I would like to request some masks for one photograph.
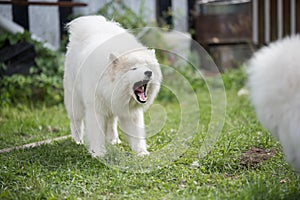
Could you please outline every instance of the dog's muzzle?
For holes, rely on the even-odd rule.
[[[133,89],[136,99],[138,102],[143,104],[147,102],[147,89],[149,82],[149,80],[144,80],[142,81],[136,82],[133,87]]]

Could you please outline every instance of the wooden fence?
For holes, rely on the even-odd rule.
[[[204,1],[198,1],[198,7],[196,21],[197,40],[201,43],[211,43],[211,44],[251,42],[254,44],[259,46],[284,37],[285,36],[300,33],[300,0],[254,0],[250,1],[242,1],[239,3],[230,4],[226,2],[222,5],[218,3],[212,5],[200,3]],[[214,7],[220,6],[218,10]],[[204,13],[209,11],[213,13]]]
[[[252,0],[252,39],[254,44],[260,45],[265,44],[291,34],[300,33],[300,0]]]
[[[211,54],[220,70],[225,70],[226,68],[237,67],[249,58],[250,58],[255,49],[267,44],[271,42],[289,35],[300,33],[300,0],[253,0],[237,1],[230,3],[230,1],[214,2],[207,3],[200,0],[196,2],[196,11],[195,22],[196,32],[195,39]]]

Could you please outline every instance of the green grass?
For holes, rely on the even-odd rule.
[[[65,111],[62,105],[54,107],[48,107],[30,108],[26,106],[19,105],[13,108],[0,108],[0,149],[16,146],[28,143],[35,142],[60,136],[64,135],[69,134],[69,124],[67,116]]]
[[[285,161],[280,146],[261,126],[257,120],[252,107],[247,97],[238,97],[237,92],[241,84],[235,85],[234,81],[240,80],[232,74],[224,77],[227,98],[226,117],[224,128],[214,148],[204,157],[199,154],[204,134],[207,129],[210,118],[210,102],[208,93],[204,87],[196,90],[199,98],[200,116],[201,123],[198,131],[193,139],[189,141],[189,148],[179,158],[160,169],[144,173],[136,173],[130,170],[124,171],[117,168],[112,168],[95,159],[90,156],[84,146],[78,145],[68,139],[34,148],[9,152],[0,154],[0,199],[155,199],[300,199],[300,177]],[[0,148],[4,148],[69,134],[69,123],[63,106],[36,108],[29,108],[25,106],[19,106],[12,108],[2,108],[0,114]],[[180,110],[176,101],[166,102],[161,100],[160,104],[168,116],[165,125],[159,134],[152,136],[148,142],[150,151],[153,152],[162,148],[174,139],[180,118]],[[253,147],[272,150],[277,153],[265,161],[254,164],[242,164],[241,160],[244,152]],[[130,152],[127,142],[123,142],[118,148],[123,152]],[[151,123],[151,113],[145,115],[146,123]]]

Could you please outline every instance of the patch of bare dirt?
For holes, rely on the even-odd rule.
[[[274,149],[267,149],[252,147],[247,151],[243,153],[240,159],[240,164],[243,166],[250,167],[254,167],[261,163],[270,159],[275,155],[276,155],[277,151]]]

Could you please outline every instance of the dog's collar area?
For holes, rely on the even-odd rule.
[[[147,102],[147,88],[149,80],[145,80],[137,82],[136,82],[133,87],[134,92],[136,99],[138,102],[143,104]]]

